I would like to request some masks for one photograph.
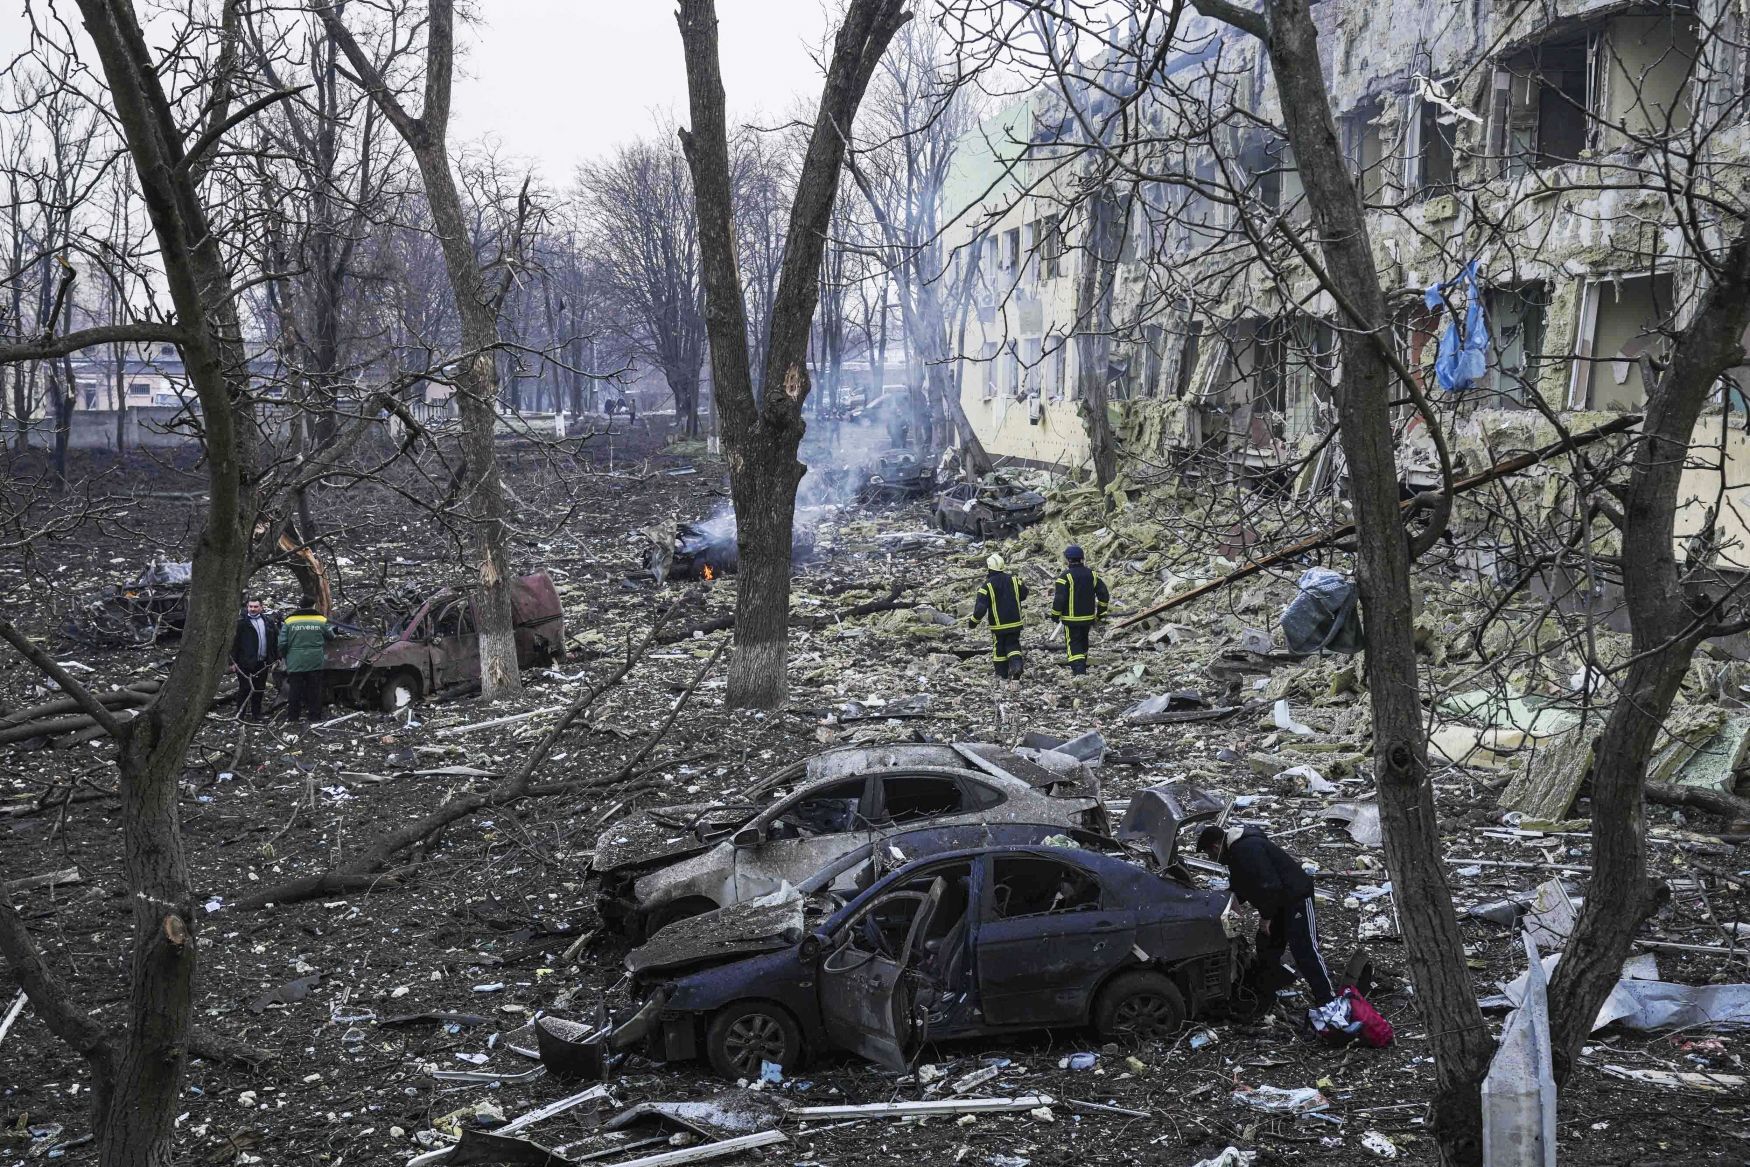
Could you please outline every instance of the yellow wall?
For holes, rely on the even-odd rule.
[[[1055,404],[1044,400],[1039,425],[1029,424],[1029,403],[1022,401],[983,398],[983,376],[993,374],[991,365],[972,365],[967,370],[962,393],[962,406],[986,450],[994,458],[1012,458],[1052,464],[1068,468],[1079,465],[1087,459],[1089,450],[1087,438],[1074,399],[1067,399]]]

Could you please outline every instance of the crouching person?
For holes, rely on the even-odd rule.
[[[1298,861],[1254,826],[1227,828],[1212,826],[1203,829],[1197,840],[1198,851],[1228,868],[1230,888],[1235,897],[1257,910],[1260,916],[1258,955],[1262,968],[1279,969],[1285,949],[1291,955],[1295,968],[1306,982],[1315,1007],[1329,1003],[1335,997],[1330,977],[1318,947],[1313,881]]]

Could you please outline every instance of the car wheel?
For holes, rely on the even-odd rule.
[[[1164,1040],[1173,1036],[1185,1023],[1186,1011],[1182,994],[1170,978],[1155,971],[1135,970],[1117,976],[1101,993],[1094,1010],[1094,1027],[1100,1036],[1108,1040],[1128,1039],[1133,1041]]]
[[[934,516],[934,524],[939,531],[948,532],[952,529],[946,515],[942,510],[938,509]]]
[[[716,910],[718,905],[709,899],[700,896],[682,898],[656,908],[647,914],[644,929],[645,938],[653,936],[669,924]]]
[[[383,682],[379,691],[379,699],[382,710],[387,713],[395,713],[415,703],[420,699],[422,687],[416,673],[403,669],[393,673]]]
[[[780,1005],[762,1001],[748,1001],[730,1007],[717,1014],[709,1024],[706,1040],[707,1057],[714,1070],[726,1079],[757,1080],[764,1062],[771,1062],[791,1071],[800,1064],[802,1048],[801,1033],[795,1021]]]

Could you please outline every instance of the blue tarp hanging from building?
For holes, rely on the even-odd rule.
[[[1456,392],[1472,387],[1481,381],[1487,371],[1489,336],[1478,278],[1478,263],[1474,260],[1467,263],[1455,279],[1433,285],[1426,291],[1425,302],[1429,309],[1450,311],[1449,294],[1462,292],[1465,302],[1462,326],[1454,313],[1440,339],[1435,367],[1436,380],[1443,389]]]

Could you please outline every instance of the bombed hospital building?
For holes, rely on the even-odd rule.
[[[1553,439],[1557,422],[1578,431],[1639,408],[1706,284],[1689,222],[1662,180],[1677,168],[1701,185],[1734,183],[1747,154],[1742,114],[1744,10],[1732,0],[1662,5],[1576,0],[1534,5],[1346,0],[1313,6],[1341,155],[1303,164],[1343,167],[1360,188],[1375,262],[1391,306],[1391,347],[1438,409],[1459,475]],[[1331,441],[1344,342],[1359,335],[1316,268],[1317,228],[1268,63],[1257,40],[1187,13],[1166,52],[1144,27],[1105,41],[1100,61],[1012,103],[964,138],[945,206],[965,294],[961,404],[992,455],[1067,469],[1091,461],[1097,407],[1125,455],[1202,480],[1257,482],[1298,494],[1326,492],[1345,473]],[[1730,502],[1747,479],[1741,376],[1700,419],[1684,492],[1716,507],[1727,534],[1745,534]],[[1407,400],[1397,421],[1400,476],[1411,491],[1439,482],[1437,447]],[[1702,527],[1707,507],[1685,505],[1680,540]]]

